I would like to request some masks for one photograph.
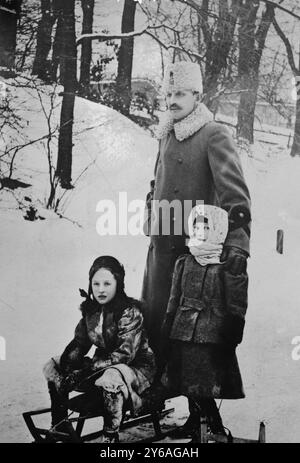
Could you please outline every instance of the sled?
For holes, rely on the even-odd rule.
[[[84,392],[68,400],[68,417],[49,429],[38,427],[34,420],[40,415],[48,414],[50,420],[51,408],[45,408],[32,411],[24,412],[23,417],[35,443],[82,443],[97,442],[103,433],[102,429],[91,433],[83,434],[84,426],[87,420],[94,418],[101,418],[103,415],[103,411],[99,405],[92,401],[88,393]],[[153,434],[149,437],[134,441],[134,443],[152,443],[163,440],[166,437],[172,438],[172,433],[177,427],[163,432],[161,428],[160,420],[170,413],[174,412],[174,408],[164,408],[164,401],[173,397],[164,397],[163,401],[158,401],[156,406],[147,405],[138,416],[131,418],[129,414],[125,413],[120,430],[124,430],[138,425],[144,422],[151,421],[153,428]],[[258,436],[258,440],[238,437],[233,437],[228,429],[226,435],[212,433],[205,418],[201,417],[199,424],[199,428],[190,442],[197,443],[265,443],[266,439],[265,426],[263,422],[260,423]],[[63,432],[58,429],[61,424],[65,425]],[[73,417],[76,412],[77,416]]]
[[[49,429],[37,426],[35,422],[38,416],[48,414],[50,422],[51,408],[44,408],[26,412],[22,414],[28,429],[33,437],[35,443],[81,443],[96,442],[104,432],[102,430],[90,433],[83,434],[84,426],[87,420],[94,418],[103,417],[103,411],[99,405],[92,402],[88,393],[82,393],[68,400],[68,417]],[[152,442],[163,438],[168,434],[162,432],[160,420],[167,415],[173,412],[175,408],[170,408],[164,409],[164,400],[163,403],[156,407],[143,407],[142,411],[138,416],[131,418],[127,411],[124,416],[120,431],[128,428],[136,426],[144,422],[151,421],[154,431],[152,437],[134,442]],[[64,428],[63,432],[60,430],[62,423]],[[76,412],[77,416],[73,416]]]

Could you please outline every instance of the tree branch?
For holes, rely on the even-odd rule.
[[[299,75],[299,71],[296,66],[292,48],[291,44],[289,40],[283,31],[280,27],[274,15],[272,22],[277,33],[283,42],[286,48],[289,63],[294,75]]]
[[[274,7],[279,9],[292,16],[299,20],[300,20],[300,16],[295,13],[292,11],[280,5],[280,4],[270,0],[259,0],[259,2],[262,2],[270,5]],[[187,4],[193,8],[198,11],[201,11],[201,6],[194,0],[176,0],[182,3],[186,3]]]
[[[99,40],[118,39],[127,38],[131,38],[136,36],[140,36],[144,34],[150,29],[154,29],[165,28],[173,30],[170,26],[166,26],[163,24],[159,24],[161,25],[153,26],[148,26],[140,30],[126,33],[122,33],[114,34],[101,32],[101,33],[82,34],[76,41],[77,46],[81,44],[81,43],[84,39]]]
[[[270,5],[274,7],[275,8],[277,8],[292,16],[299,20],[300,20],[300,16],[293,12],[294,11],[288,10],[289,9],[283,7],[279,4],[273,1],[269,0],[258,0],[260,1]]]
[[[198,59],[203,61],[204,60],[204,56],[201,56],[200,54],[190,51],[192,50],[187,50],[179,46],[174,45],[170,44],[168,45],[164,44],[161,40],[149,31],[144,32],[151,37],[156,41],[166,50],[172,49],[180,51],[187,54],[191,57],[192,56]]]
[[[17,13],[15,10],[7,8],[3,6],[0,6],[0,10],[16,15]]]
[[[83,34],[76,40],[76,44],[77,46],[81,44],[81,42],[85,39],[89,39],[93,40],[100,39],[106,40],[111,39],[116,39],[129,38],[142,35],[143,34],[148,30],[148,27],[147,27],[137,31],[132,32],[115,34],[105,33],[99,33]]]

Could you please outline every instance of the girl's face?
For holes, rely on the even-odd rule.
[[[200,222],[196,222],[195,226],[194,227],[194,234],[195,238],[202,241],[206,241],[208,239],[209,233],[209,227],[207,223]]]
[[[117,282],[113,274],[109,270],[104,268],[100,268],[94,275],[91,282],[93,295],[95,299],[99,304],[103,305],[108,303],[115,297],[117,288]]]

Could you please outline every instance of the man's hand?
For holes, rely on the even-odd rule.
[[[248,254],[241,249],[233,246],[224,246],[220,261],[224,263],[224,268],[234,275],[238,275],[246,272],[247,266],[247,260]]]

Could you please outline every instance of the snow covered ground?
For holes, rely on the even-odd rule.
[[[88,269],[93,259],[102,254],[112,254],[124,263],[126,270],[126,287],[129,294],[139,297],[148,244],[148,239],[143,236],[100,236],[95,229],[99,214],[95,207],[100,200],[111,199],[117,203],[119,192],[127,192],[129,199],[144,199],[152,176],[158,143],[129,120],[110,109],[78,98],[75,110],[75,134],[73,181],[79,176],[75,189],[65,195],[62,201],[64,219],[42,208],[41,198],[47,198],[48,170],[47,160],[42,143],[23,149],[16,165],[19,179],[33,185],[19,195],[29,195],[39,206],[39,211],[46,219],[33,222],[23,220],[22,211],[17,210],[10,194],[2,194],[0,205],[0,335],[6,339],[6,360],[0,360],[0,442],[30,442],[31,438],[21,417],[23,411],[45,406],[49,403],[46,387],[41,371],[43,363],[51,356],[60,353],[72,336],[75,325],[79,318],[78,306],[80,302],[78,287],[86,288]],[[292,358],[293,338],[300,335],[300,322],[299,297],[300,219],[299,196],[300,160],[290,158],[283,143],[273,146],[258,143],[253,146],[251,157],[244,150],[241,155],[253,202],[253,217],[251,258],[249,262],[250,283],[247,322],[243,344],[237,349],[247,399],[236,401],[223,401],[221,410],[225,425],[231,429],[233,435],[256,438],[260,420],[266,421],[267,442],[300,442],[300,404],[299,395],[300,362]],[[27,136],[38,136],[47,132],[46,124],[36,92],[23,89],[21,96],[23,103],[18,110],[31,121],[26,130]],[[186,401],[182,398],[176,401],[176,415],[167,419],[167,423],[182,422],[186,413]],[[284,251],[282,255],[276,252],[276,229],[284,229]],[[57,123],[58,107],[54,114],[53,124]]]

